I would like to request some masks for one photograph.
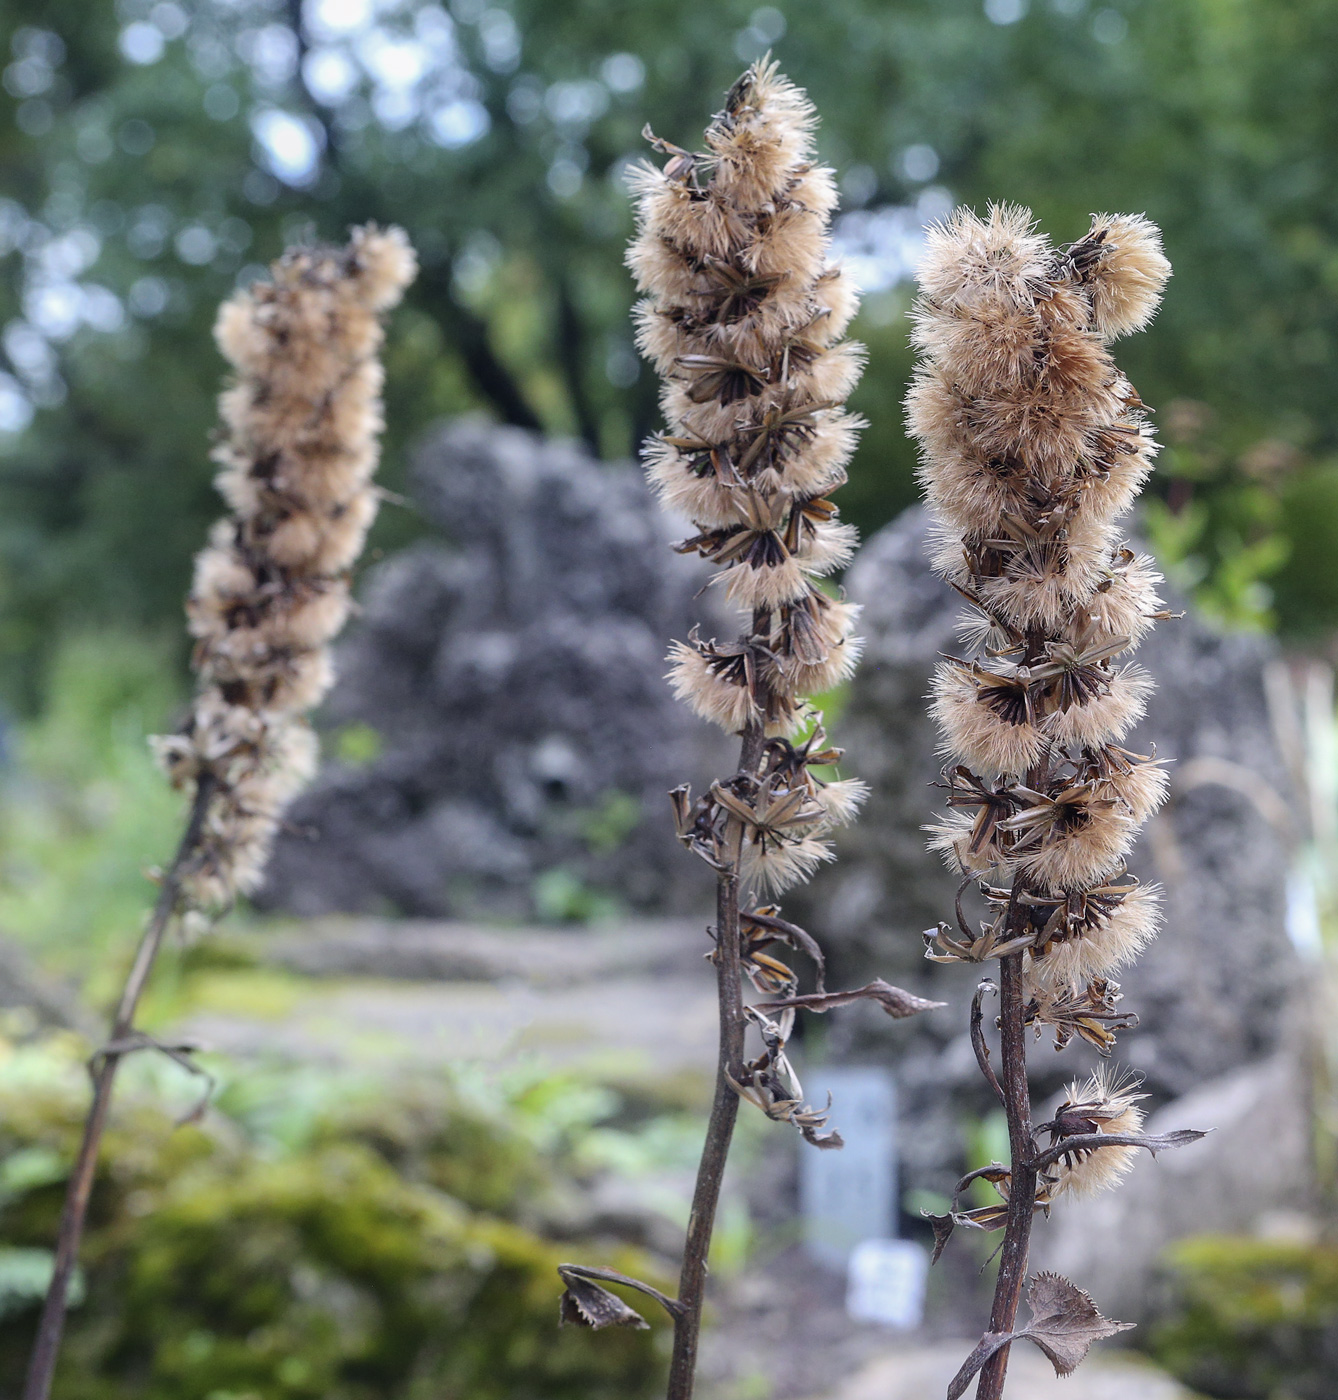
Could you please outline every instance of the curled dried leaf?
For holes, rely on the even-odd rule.
[[[559,1266],[558,1271],[566,1286],[559,1303],[559,1325],[573,1325],[598,1330],[611,1326],[631,1327],[635,1330],[647,1330],[649,1325],[641,1315],[613,1293],[565,1266]]]
[[[759,1004],[757,1009],[769,1012],[797,1009],[804,1009],[820,1013],[849,1005],[861,1000],[876,1000],[890,1016],[896,1019],[906,1018],[928,1010],[944,1007],[945,1003],[922,998],[890,984],[882,979],[876,979],[862,987],[845,992],[817,993]]]

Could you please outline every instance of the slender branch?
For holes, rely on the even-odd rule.
[[[738,861],[736,857],[717,877],[716,963],[719,1010],[719,1052],[715,1092],[694,1192],[681,1272],[667,1400],[690,1400],[693,1391],[710,1243],[739,1103],[738,1096],[730,1081],[741,1076],[746,1026],[742,1011]],[[764,739],[762,724],[754,722],[744,732],[739,767],[742,772],[755,772],[761,756]]]
[[[215,789],[215,780],[207,773],[200,776],[188,821],[172,864],[165,877],[117,1006],[109,1042],[98,1052],[93,1065],[93,1092],[74,1169],[68,1182],[52,1276],[46,1296],[23,1393],[23,1400],[48,1400],[60,1348],[68,1302],[69,1287],[77,1261],[95,1176],[100,1145],[107,1121],[115,1075],[121,1058],[139,1045],[130,1042],[134,1018],[167,929],[178,907],[181,874],[200,839],[208,806]]]
[[[1007,1169],[997,1162],[992,1162],[986,1166],[969,1172],[958,1181],[954,1189],[951,1207],[952,1214],[956,1216],[961,1196],[970,1185],[977,1180],[999,1181],[1007,1175]]]
[[[475,387],[492,406],[504,423],[534,431],[542,431],[543,425],[519,381],[493,348],[487,321],[456,299],[451,286],[452,264],[449,259],[425,259],[419,279],[424,299],[445,328],[450,342],[460,356]]]
[[[1033,1161],[1035,1150],[1031,1127],[1029,1086],[1027,1077],[1022,952],[1001,959],[1001,1052],[1003,1099],[1008,1121],[1011,1156],[1007,1219],[989,1327],[991,1333],[1012,1333],[1026,1276],[1038,1173]],[[1009,1348],[1004,1345],[982,1368],[975,1400],[1002,1400]],[[1016,880],[1006,922],[1009,933],[1014,932],[1020,912]]]

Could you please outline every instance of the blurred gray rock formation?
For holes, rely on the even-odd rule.
[[[1159,625],[1138,652],[1159,685],[1145,720],[1127,745],[1171,760],[1171,802],[1148,826],[1130,862],[1132,872],[1165,888],[1165,929],[1138,964],[1123,975],[1124,1008],[1138,1012],[1142,1025],[1121,1035],[1116,1057],[1143,1073],[1155,1101],[1163,1101],[1277,1049],[1298,973],[1297,959],[1284,928],[1289,838],[1277,819],[1286,809],[1287,778],[1270,729],[1262,675],[1275,650],[1264,637],[1216,633],[1191,615]],[[861,629],[868,647],[835,730],[855,772],[869,781],[873,792],[859,822],[840,835],[839,856],[787,910],[823,941],[839,977],[852,984],[876,973],[952,1004],[878,1039],[881,1052],[896,1058],[905,1114],[915,1130],[906,1134],[907,1176],[911,1185],[942,1187],[945,1169],[961,1150],[961,1117],[988,1107],[967,1036],[967,1013],[976,981],[998,970],[925,963],[920,931],[951,915],[956,880],[925,854],[922,826],[939,807],[937,734],[925,710],[929,674],[940,653],[954,651],[959,601],[930,571],[925,555],[926,515],[915,508],[868,540],[846,578],[850,596],[864,606]],[[1090,1062],[1077,1044],[1060,1055],[1033,1055],[1041,1091]],[[846,1049],[870,1050],[860,1029]],[[833,1026],[834,1050],[841,1051],[842,1033]]]
[[[710,770],[716,738],[674,701],[663,678],[669,638],[684,637],[705,604],[692,601],[705,575],[669,550],[674,533],[635,469],[599,464],[575,445],[465,419],[442,428],[419,448],[413,474],[415,501],[446,541],[418,543],[373,571],[363,591],[362,614],[338,652],[338,682],[323,720],[338,755],[340,729],[368,725],[377,754],[361,764],[333,761],[294,809],[271,866],[265,901],[304,914],[384,911],[415,915],[576,916],[595,911],[606,893],[637,910],[678,911],[705,907],[711,892],[699,866],[674,846],[667,789]]]

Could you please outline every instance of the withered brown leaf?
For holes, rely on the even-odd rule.
[[[1034,1342],[1050,1359],[1058,1376],[1063,1377],[1071,1374],[1085,1357],[1094,1342],[1131,1328],[1134,1324],[1108,1320],[1100,1313],[1090,1296],[1061,1275],[1044,1271],[1033,1278],[1026,1298],[1033,1317],[1031,1323],[1018,1335]]]
[[[876,1000],[890,1016],[896,1019],[906,1018],[928,1010],[944,1007],[945,1003],[922,998],[890,984],[879,978],[859,988],[842,992],[808,994],[779,1001],[758,1003],[758,1009],[769,1012],[800,1008],[819,1013],[846,1006],[860,1000]]]
[[[947,1400],[959,1400],[977,1373],[998,1350],[1016,1340],[1026,1339],[1036,1344],[1053,1364],[1057,1376],[1065,1377],[1071,1374],[1086,1356],[1092,1343],[1131,1328],[1134,1324],[1112,1321],[1101,1314],[1088,1294],[1057,1273],[1043,1272],[1032,1278],[1026,1299],[1033,1318],[1026,1327],[1011,1333],[986,1333],[948,1386]]]
[[[566,1287],[559,1301],[559,1325],[574,1325],[598,1330],[611,1326],[631,1327],[635,1330],[646,1330],[650,1326],[639,1313],[611,1292],[567,1269],[558,1268]]]

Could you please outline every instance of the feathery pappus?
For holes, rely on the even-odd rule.
[[[1071,1083],[1049,1126],[1052,1144],[1061,1144],[1066,1137],[1095,1134],[1120,1135],[1138,1134],[1145,1116],[1139,1104],[1146,1096],[1138,1092],[1140,1081],[1136,1074],[1115,1074],[1104,1065],[1083,1081]],[[1061,1157],[1049,1173],[1048,1192],[1051,1202],[1065,1195],[1076,1197],[1090,1196],[1117,1185],[1138,1158],[1139,1147],[1114,1144],[1081,1149]]]
[[[908,425],[921,446],[920,474],[935,523],[936,567],[972,604],[961,633],[969,651],[940,665],[931,682],[931,704],[947,761],[979,785],[954,777],[953,810],[932,829],[932,844],[965,874],[1014,877],[1029,894],[1064,901],[1107,885],[1127,854],[1140,826],[1164,800],[1167,775],[1159,761],[1118,747],[1145,711],[1153,680],[1128,657],[1162,613],[1155,567],[1121,540],[1118,526],[1151,468],[1155,444],[1142,402],[1110,357],[1109,342],[1148,323],[1169,272],[1156,228],[1143,218],[1098,216],[1085,236],[1066,249],[1053,248],[1024,209],[995,205],[983,218],[961,209],[928,233],[912,336],[922,356],[907,402]],[[1037,945],[1030,966],[1052,995],[1061,977],[1070,995],[1128,958],[1156,929],[1150,894],[1081,927],[1071,920],[1060,943],[1045,935],[1042,907],[1028,905],[1021,916]]]
[[[854,819],[868,789],[862,781],[836,774],[841,752],[828,744],[820,715],[808,699],[845,681],[859,660],[858,610],[826,581],[853,557],[857,532],[841,522],[832,493],[843,483],[861,423],[843,406],[863,367],[864,349],[843,337],[858,300],[848,276],[830,258],[829,223],[837,202],[833,172],[815,161],[813,106],[768,57],[752,65],[735,84],[705,133],[705,150],[694,153],[646,133],[665,163],[643,163],[632,175],[638,229],[626,257],[643,298],[634,312],[640,351],[662,377],[661,403],[667,426],[646,443],[643,458],[649,480],[667,510],[689,518],[694,530],[675,547],[714,565],[714,582],[740,610],[740,634],[728,642],[694,633],[672,645],[668,680],[676,696],[701,717],[742,738],[739,769],[695,800],[685,786],[673,794],[679,839],[726,878],[737,877],[740,928],[754,927],[767,900],[803,881],[834,856],[830,833]],[[754,1021],[772,1058],[752,1063],[739,1090],[751,1098],[782,1058],[795,1012]],[[824,1114],[786,1096],[776,1082],[763,1095],[769,1113],[801,1126],[810,1140]],[[798,992],[798,978],[776,958],[744,950],[747,975]],[[786,923],[784,941],[818,959],[821,989],[821,955],[810,936]]]
[[[316,740],[303,715],[323,698],[333,679],[328,646],[350,611],[349,576],[380,502],[372,480],[380,453],[383,319],[417,273],[414,253],[402,231],[368,226],[354,230],[346,247],[294,247],[272,266],[270,277],[237,292],[220,310],[214,335],[236,378],[219,399],[224,432],[212,456],[220,469],[215,483],[232,513],[217,523],[197,561],[187,609],[200,688],[191,712],[179,732],[156,738],[155,748],[174,785],[190,790],[207,773],[212,788],[199,840],[182,873],[182,892],[197,909],[223,909],[259,883],[282,812],[315,771]]]
[[[925,956],[935,962],[997,962],[999,977],[980,980],[971,1012],[971,1050],[1008,1123],[1010,1164],[993,1163],[960,1179],[947,1214],[933,1216],[937,1258],[957,1225],[1004,1232],[988,1332],[949,1386],[959,1396],[979,1371],[979,1400],[1003,1400],[1008,1353],[996,1340],[1013,1332],[1035,1216],[1067,1198],[1115,1185],[1139,1152],[1183,1145],[1204,1135],[1194,1129],[1147,1136],[1136,1082],[1102,1070],[1073,1086],[1049,1123],[1032,1126],[1027,1041],[1050,1031],[1057,1051],[1079,1039],[1108,1058],[1119,1033],[1138,1024],[1111,975],[1137,956],[1158,931],[1158,890],[1140,885],[1124,867],[1139,830],[1165,799],[1168,776],[1160,759],[1122,747],[1147,707],[1153,679],[1129,658],[1163,612],[1155,565],[1124,542],[1120,526],[1152,468],[1156,446],[1145,406],[1110,354],[1110,343],[1150,322],[1170,271],[1156,227],[1143,217],[1098,215],[1076,243],[1056,249],[1023,208],[993,205],[983,218],[962,209],[928,232],[912,321],[919,362],[906,401],[908,428],[920,445],[920,476],[932,521],[930,553],[935,568],[969,605],[958,630],[965,654],[946,657],[931,677],[931,712],[941,732],[947,811],[928,827],[929,842],[960,875],[954,919],[924,932]],[[1045,1347],[1062,1376],[1075,1368],[1093,1339],[1120,1331],[1068,1280],[1041,1273],[1028,1297],[1036,1316],[1084,1333],[1083,1344],[1061,1358]],[[993,1064],[982,1000],[998,993],[998,1068]],[[968,1210],[961,1193],[981,1179],[993,1185],[1000,1200]],[[973,884],[987,911],[973,925],[962,899]]]
[[[649,478],[668,508],[692,519],[699,533],[683,545],[715,563],[728,597],[748,613],[747,639],[754,651],[751,665],[722,666],[703,643],[679,644],[671,658],[674,687],[699,714],[735,732],[756,721],[777,735],[796,732],[799,698],[847,676],[857,657],[854,609],[824,591],[818,580],[847,563],[856,541],[828,494],[842,484],[860,423],[842,407],[862,368],[863,350],[842,337],[858,301],[845,273],[829,261],[829,219],[837,201],[832,172],[814,161],[814,112],[805,95],[764,59],[742,76],[706,133],[704,154],[639,167],[633,178],[639,228],[627,258],[644,298],[636,310],[639,347],[663,377],[662,405],[669,427],[646,446]]]

